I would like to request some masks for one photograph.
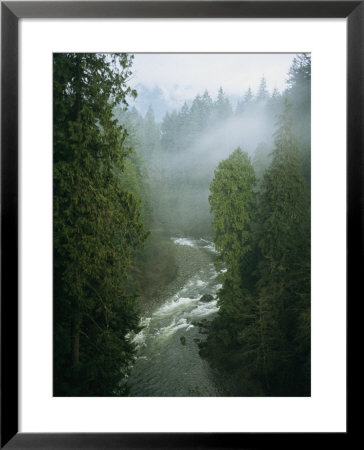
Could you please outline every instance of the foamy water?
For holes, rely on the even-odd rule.
[[[128,381],[131,396],[215,396],[219,395],[214,382],[214,376],[207,362],[200,358],[198,343],[206,338],[206,334],[200,333],[202,327],[196,326],[198,321],[205,320],[211,321],[218,311],[217,296],[218,291],[221,287],[214,265],[214,257],[213,244],[205,240],[196,240],[188,238],[173,238],[175,245],[186,245],[211,255],[209,263],[187,281],[185,285],[162,305],[156,309],[150,317],[142,319],[141,324],[144,328],[132,339],[138,348],[137,358]],[[211,301],[207,302],[200,301],[204,294],[210,294],[215,298]]]

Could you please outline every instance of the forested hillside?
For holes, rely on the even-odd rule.
[[[224,373],[229,381],[229,395],[278,396],[310,396],[310,222],[309,129],[310,67],[309,57],[296,59],[290,73],[289,87],[284,100],[282,113],[278,117],[269,166],[263,171],[260,163],[255,169],[260,178],[256,184],[253,166],[257,164],[258,153],[252,163],[247,153],[238,149],[218,165],[211,187],[210,202],[213,215],[214,240],[221,258],[226,264],[227,270],[222,279],[223,286],[219,294],[220,309],[217,318],[210,324],[208,341],[202,345],[201,354],[206,357]]]

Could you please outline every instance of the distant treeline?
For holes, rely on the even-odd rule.
[[[148,169],[151,194],[156,213],[161,223],[172,234],[188,235],[197,237],[212,236],[210,207],[208,202],[209,188],[217,164],[231,153],[234,148],[241,147],[251,155],[256,173],[261,175],[269,165],[273,146],[273,134],[276,127],[277,118],[283,111],[284,99],[288,99],[291,109],[293,131],[300,143],[299,150],[304,176],[308,181],[310,176],[310,57],[306,54],[297,56],[288,76],[287,89],[281,93],[276,90],[269,94],[264,76],[255,95],[249,87],[234,108],[221,87],[214,101],[207,91],[195,98],[189,106],[186,102],[180,110],[167,113],[160,124],[156,122],[151,107],[143,118],[134,107],[127,111],[120,108],[116,111],[117,117],[135,137],[135,149]]]

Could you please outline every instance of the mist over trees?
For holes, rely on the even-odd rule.
[[[219,312],[208,328],[208,339],[200,344],[200,353],[226,380],[226,396],[310,396],[310,174],[311,60],[308,54],[296,55],[288,74],[286,90],[269,92],[263,73],[257,92],[249,87],[233,105],[223,87],[213,94],[205,90],[178,110],[166,113],[161,121],[156,119],[152,106],[143,114],[128,104],[138,93],[129,86],[133,56],[124,54],[54,54],[54,395],[81,396],[128,395],[125,383],[137,350],[131,336],[139,331],[141,312],[151,307],[151,300],[162,286],[173,280],[176,274],[175,249],[170,237],[188,237],[212,239],[219,253],[217,264],[224,269],[218,298]]]
[[[263,76],[256,94],[249,88],[233,108],[222,87],[214,100],[207,91],[196,97],[189,107],[186,102],[180,110],[166,114],[161,124],[157,124],[150,109],[144,119],[135,110],[131,113],[137,133],[141,135],[141,156],[149,168],[151,192],[155,200],[156,213],[164,227],[171,235],[212,236],[221,258],[227,269],[222,280],[223,287],[219,293],[219,315],[210,325],[208,341],[201,346],[201,354],[225,374],[230,381],[229,388],[232,395],[310,395],[310,92],[311,61],[309,54],[296,55],[287,77],[287,89],[281,93],[275,90],[270,94]]]
[[[173,235],[212,236],[210,207],[208,203],[209,187],[215,167],[224,156],[228,156],[232,149],[244,145],[252,154],[260,141],[271,143],[274,126],[275,116],[280,110],[282,104],[275,104],[275,99],[267,101],[262,99],[267,95],[263,78],[263,87],[259,92],[259,96],[254,97],[250,90],[238,104],[236,112],[221,87],[215,101],[207,91],[195,98],[189,107],[186,102],[180,110],[166,114],[161,124],[156,123],[151,109],[145,117],[141,117],[135,109],[125,113],[121,111],[117,114],[122,123],[132,123],[140,143],[140,154],[149,170],[152,191],[157,204],[157,213],[160,220]],[[267,154],[263,155],[262,164],[266,164],[269,152],[267,148]]]
[[[308,182],[303,178],[297,139],[293,134],[288,101],[279,120],[272,155],[272,161],[265,173],[255,199],[252,183],[247,182],[253,175],[245,176],[245,186],[239,181],[235,181],[228,192],[218,182],[220,175],[218,166],[211,188],[210,204],[214,217],[214,235],[216,244],[222,243],[221,256],[227,265],[227,271],[223,278],[223,286],[219,294],[220,309],[218,316],[212,323],[208,340],[202,349],[202,354],[224,371],[228,371],[230,379],[230,395],[310,396],[310,209],[307,188]],[[224,205],[237,195],[242,205],[239,209],[224,209],[222,215],[215,205]],[[246,216],[245,233],[237,233],[237,226]],[[219,226],[220,220],[233,221],[234,227]],[[224,179],[232,178],[234,173],[231,166],[228,174]],[[252,171],[248,155],[244,153],[248,168]],[[252,198],[256,203],[252,209]],[[226,256],[226,249],[232,249]]]
[[[140,144],[138,151],[149,171],[151,188],[156,204],[156,212],[161,222],[172,234],[195,236],[212,236],[210,206],[208,202],[209,188],[216,165],[236,148],[241,147],[251,156],[258,178],[262,175],[270,160],[270,154],[273,148],[273,137],[276,127],[277,116],[282,113],[284,97],[291,105],[291,112],[295,134],[300,141],[300,155],[306,179],[310,178],[310,56],[298,54],[287,76],[287,89],[282,94],[275,89],[270,95],[263,75],[256,94],[250,88],[243,94],[234,108],[221,86],[215,98],[206,90],[195,98],[189,106],[186,102],[181,109],[165,115],[161,123],[156,122],[151,107],[143,118],[135,108],[125,112],[118,110],[117,114],[121,123],[129,123],[134,129]]]

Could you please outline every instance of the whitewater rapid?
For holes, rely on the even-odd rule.
[[[137,356],[127,383],[130,396],[219,396],[215,381],[216,375],[205,360],[200,358],[198,343],[206,339],[205,328],[199,325],[212,320],[218,311],[217,294],[221,286],[214,262],[217,252],[212,242],[202,239],[178,238],[171,238],[176,246],[186,246],[192,248],[196,252],[203,252],[207,255],[206,262],[184,285],[161,305],[148,317],[144,317],[141,322],[143,329],[133,337],[133,341],[137,346]],[[207,302],[202,297],[206,294],[212,295],[214,299]],[[188,259],[183,263],[188,265]]]

